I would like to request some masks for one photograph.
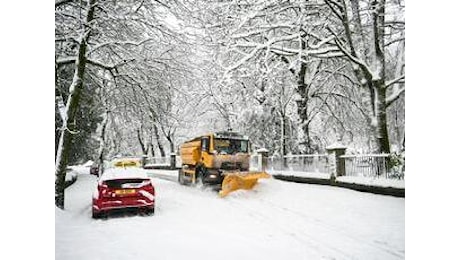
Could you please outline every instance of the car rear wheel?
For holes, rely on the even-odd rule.
[[[138,213],[142,216],[149,216],[154,215],[155,210],[154,206],[153,208],[145,207],[143,208],[139,208]]]
[[[147,215],[154,215],[155,211],[155,210],[154,206],[153,208],[149,208],[147,211]]]
[[[99,212],[97,212],[93,210],[92,213],[92,218],[94,219],[98,219],[102,218],[103,214]]]

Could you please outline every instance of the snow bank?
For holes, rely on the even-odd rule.
[[[89,167],[88,167],[84,165],[74,165],[66,167],[77,173],[78,174],[90,174],[90,170]]]
[[[89,167],[93,165],[95,163],[91,160],[89,160],[84,164],[81,166],[85,167]]]
[[[376,178],[370,177],[350,176],[341,176],[336,179],[339,182],[349,183],[360,184],[370,186],[386,187],[401,188],[405,189],[405,181],[403,180],[396,179]]]
[[[301,177],[313,178],[324,179],[330,179],[330,174],[317,172],[311,172],[291,171],[283,171],[269,170],[268,173],[274,175],[292,176]]]
[[[77,174],[78,174],[76,171],[72,170],[66,172],[65,180],[66,182],[71,181],[76,178],[77,178]]]

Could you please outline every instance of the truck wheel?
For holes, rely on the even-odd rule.
[[[183,175],[183,171],[181,170],[179,170],[178,173],[178,180],[179,184],[184,185]]]
[[[205,185],[204,179],[206,174],[206,169],[201,167],[199,168],[198,169],[196,173],[196,182],[197,186],[201,187]]]

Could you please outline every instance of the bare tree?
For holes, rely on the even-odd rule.
[[[388,59],[389,53],[394,52],[394,45],[404,41],[404,6],[392,1],[345,1],[325,0],[323,1],[271,1],[242,3],[224,2],[215,6],[216,10],[225,12],[224,18],[216,19],[221,26],[210,26],[226,48],[220,52],[226,76],[238,77],[241,71],[246,71],[248,64],[263,61],[270,64],[276,56],[284,61],[297,82],[297,91],[300,97],[297,101],[299,115],[307,143],[309,143],[309,125],[320,111],[329,111],[338,123],[342,123],[330,103],[340,97],[343,101],[356,105],[358,115],[364,112],[368,120],[367,125],[373,130],[369,133],[377,143],[376,151],[390,152],[387,118],[387,108],[404,93],[404,87],[401,83],[404,78],[403,48],[399,48],[396,58]],[[362,101],[357,101],[354,96],[347,96],[348,91],[336,93],[337,87],[360,88]],[[399,64],[391,76],[387,72],[388,65],[395,62]],[[329,83],[318,82],[328,76]],[[386,4],[390,6],[389,11],[385,9]]]
[[[75,130],[75,124],[74,117],[79,105],[79,101],[81,93],[87,61],[86,57],[87,45],[92,32],[91,24],[94,18],[96,4],[96,0],[89,0],[87,3],[86,9],[81,8],[86,11],[84,20],[83,27],[80,33],[80,37],[77,41],[76,46],[78,48],[75,63],[75,69],[72,83],[69,88],[70,95],[69,95],[65,109],[65,117],[63,120],[62,132],[60,137],[58,149],[56,157],[55,170],[56,179],[55,190],[55,204],[60,208],[64,209],[64,199],[65,179],[68,155],[70,148],[70,143],[72,139],[72,135]]]
[[[104,88],[104,100],[100,99],[97,111],[101,112],[102,124],[99,133],[100,145],[96,157],[102,160],[104,149],[109,149],[104,153],[108,156],[122,152],[133,152],[136,140],[134,127],[144,120],[142,116],[153,108],[158,115],[161,105],[151,106],[150,104],[161,103],[162,95],[170,91],[167,86],[171,77],[184,77],[187,73],[186,58],[187,44],[179,31],[174,31],[168,23],[167,18],[172,7],[159,1],[137,3],[133,1],[111,1],[97,2],[93,0],[88,2],[70,1],[60,1],[55,4],[56,37],[55,35],[57,82],[61,76],[59,68],[75,67],[74,78],[69,88],[69,95],[66,101],[66,115],[63,124],[56,156],[56,206],[63,208],[65,171],[68,155],[71,151],[70,143],[74,134],[78,133],[75,120],[75,113],[81,107],[79,103],[83,84],[87,84],[89,79],[99,88]],[[124,134],[131,138],[123,138]],[[172,6],[178,2],[171,2]]]

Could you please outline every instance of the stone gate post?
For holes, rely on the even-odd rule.
[[[340,144],[337,143],[326,147],[327,154],[328,152],[328,157],[329,171],[331,175],[331,179],[335,179],[337,177],[346,175],[345,166],[345,159],[341,158],[340,157],[340,156],[345,154],[346,150],[346,147]]]

